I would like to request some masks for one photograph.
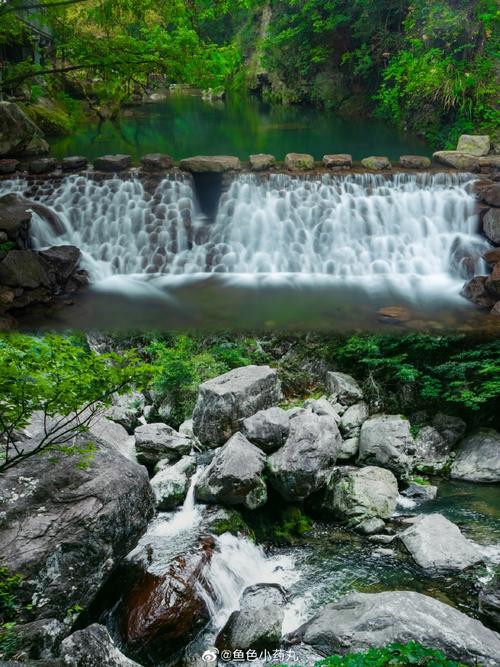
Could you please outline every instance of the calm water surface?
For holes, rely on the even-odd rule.
[[[330,112],[301,107],[270,106],[250,97],[210,103],[197,96],[172,96],[163,102],[126,109],[118,122],[91,123],[84,125],[70,136],[53,138],[50,142],[52,154],[58,158],[78,154],[91,158],[108,153],[127,153],[137,159],[146,153],[159,152],[170,154],[176,159],[199,154],[231,154],[247,160],[249,154],[262,152],[271,153],[281,160],[287,152],[308,152],[320,160],[325,153],[350,153],[356,161],[369,155],[385,155],[394,160],[402,154],[431,154],[431,148],[416,136],[403,133],[379,120],[359,119],[343,119]]]

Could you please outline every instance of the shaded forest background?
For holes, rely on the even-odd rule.
[[[46,129],[70,131],[81,111],[81,101],[103,116],[113,116],[121,106],[168,84],[187,84],[216,92],[256,92],[266,100],[288,104],[311,104],[333,110],[343,116],[378,115],[405,129],[414,130],[440,146],[453,145],[460,133],[495,133],[498,128],[499,35],[500,11],[495,0],[48,0],[6,0],[0,3],[0,44],[3,62],[3,94],[24,99],[29,108],[46,95],[57,105],[50,109],[31,111]],[[38,60],[27,47],[39,38],[28,26],[34,23],[51,37]]]

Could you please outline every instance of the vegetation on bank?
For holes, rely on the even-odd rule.
[[[219,90],[253,88],[269,99],[287,103],[309,103],[330,108],[344,115],[378,114],[400,126],[420,132],[436,144],[453,146],[461,133],[497,133],[500,119],[497,104],[500,11],[495,0],[356,0],[181,0],[172,3],[161,0],[68,0],[61,2],[54,0],[26,4],[23,0],[7,0],[0,8],[0,46],[6,60],[3,77],[5,92],[24,95],[38,110],[32,112],[49,130],[68,131],[82,109],[64,99],[53,109],[40,107],[36,99],[41,89],[53,101],[61,92],[84,103],[102,118],[114,118],[122,105],[172,83]],[[48,27],[53,42],[42,50],[42,64],[35,65],[31,56],[23,60],[12,56],[16,44],[29,44],[34,37],[25,24],[15,18],[20,8],[29,7],[29,17]]]
[[[349,336],[246,337],[234,335],[206,337],[180,334],[143,336],[130,340],[112,340],[113,351],[100,355],[92,349],[84,336],[30,336],[22,334],[5,334],[0,339],[0,471],[47,450],[75,453],[74,436],[87,429],[94,414],[111,403],[113,395],[125,393],[133,388],[153,390],[158,403],[167,402],[170,410],[169,423],[175,427],[191,415],[200,383],[238,366],[266,363],[277,368],[287,399],[301,399],[322,392],[324,372],[330,368],[353,374],[362,384],[365,394],[372,406],[381,411],[411,415],[421,410],[444,411],[460,415],[472,425],[500,427],[500,340],[465,337],[413,334],[401,336]],[[45,426],[45,435],[35,450],[24,452],[16,445],[16,433],[27,425],[33,412],[41,413]],[[93,452],[80,452],[82,466]]]
[[[466,667],[462,663],[452,660],[448,660],[441,651],[427,648],[415,642],[410,642],[405,644],[394,643],[382,648],[372,648],[367,651],[343,656],[331,656],[317,663],[314,667],[382,667],[395,666],[400,667],[410,665],[421,667]]]

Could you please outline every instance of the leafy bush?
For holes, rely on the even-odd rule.
[[[19,644],[18,637],[14,635],[13,630],[16,624],[15,620],[19,609],[19,603],[17,597],[17,592],[22,581],[22,576],[18,574],[12,574],[6,567],[0,566],[0,659],[6,660],[14,656]]]
[[[0,473],[21,461],[45,451],[75,453],[74,436],[87,430],[90,423],[99,410],[110,404],[113,394],[121,394],[129,392],[133,386],[140,386],[149,380],[151,368],[141,360],[133,349],[117,354],[112,353],[100,355],[90,350],[78,337],[51,335],[40,337],[17,334],[11,334],[0,337]],[[16,432],[25,427],[35,411],[41,411],[45,425],[44,432],[36,447],[25,451],[16,444]],[[88,446],[84,451],[79,451],[82,466],[88,464],[92,451]]]
[[[438,650],[426,648],[415,642],[404,644],[394,643],[382,648],[372,648],[365,652],[341,656],[332,656],[316,663],[315,667],[387,667],[391,665],[399,667],[410,665],[421,667],[465,667],[462,663],[452,660],[448,660],[444,654]]]

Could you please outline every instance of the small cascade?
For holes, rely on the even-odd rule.
[[[295,567],[293,557],[286,555],[266,556],[262,548],[258,546],[247,538],[234,536],[228,532],[217,538],[216,545],[216,551],[209,565],[203,572],[204,581],[199,583],[199,590],[206,603],[210,613],[213,627],[217,630],[222,628],[232,612],[239,608],[239,602],[242,592],[249,586],[257,584],[279,584],[285,586],[290,586],[300,577],[300,573]]]
[[[381,278],[411,287],[412,278],[431,278],[436,286],[445,280],[457,281],[485,271],[482,255],[489,245],[478,235],[478,224],[472,187],[474,175],[442,173],[438,174],[397,174],[390,176],[374,174],[327,175],[306,177],[276,174],[263,178],[250,174],[237,175],[220,199],[214,222],[209,222],[198,207],[191,176],[173,173],[150,188],[138,178],[122,179],[115,177],[100,182],[84,175],[70,176],[49,185],[18,180],[1,182],[0,193],[16,191],[53,209],[64,226],[60,233],[37,213],[33,212],[33,234],[35,247],[66,243],[78,246],[83,251],[84,263],[94,281],[123,276],[192,276],[212,274],[241,276],[323,276],[367,282]]]
[[[198,527],[202,520],[202,514],[195,500],[195,487],[197,482],[203,471],[203,466],[200,466],[191,478],[189,488],[183,504],[180,509],[173,513],[165,514],[160,514],[154,523],[149,535],[161,537],[172,536],[193,531]]]

